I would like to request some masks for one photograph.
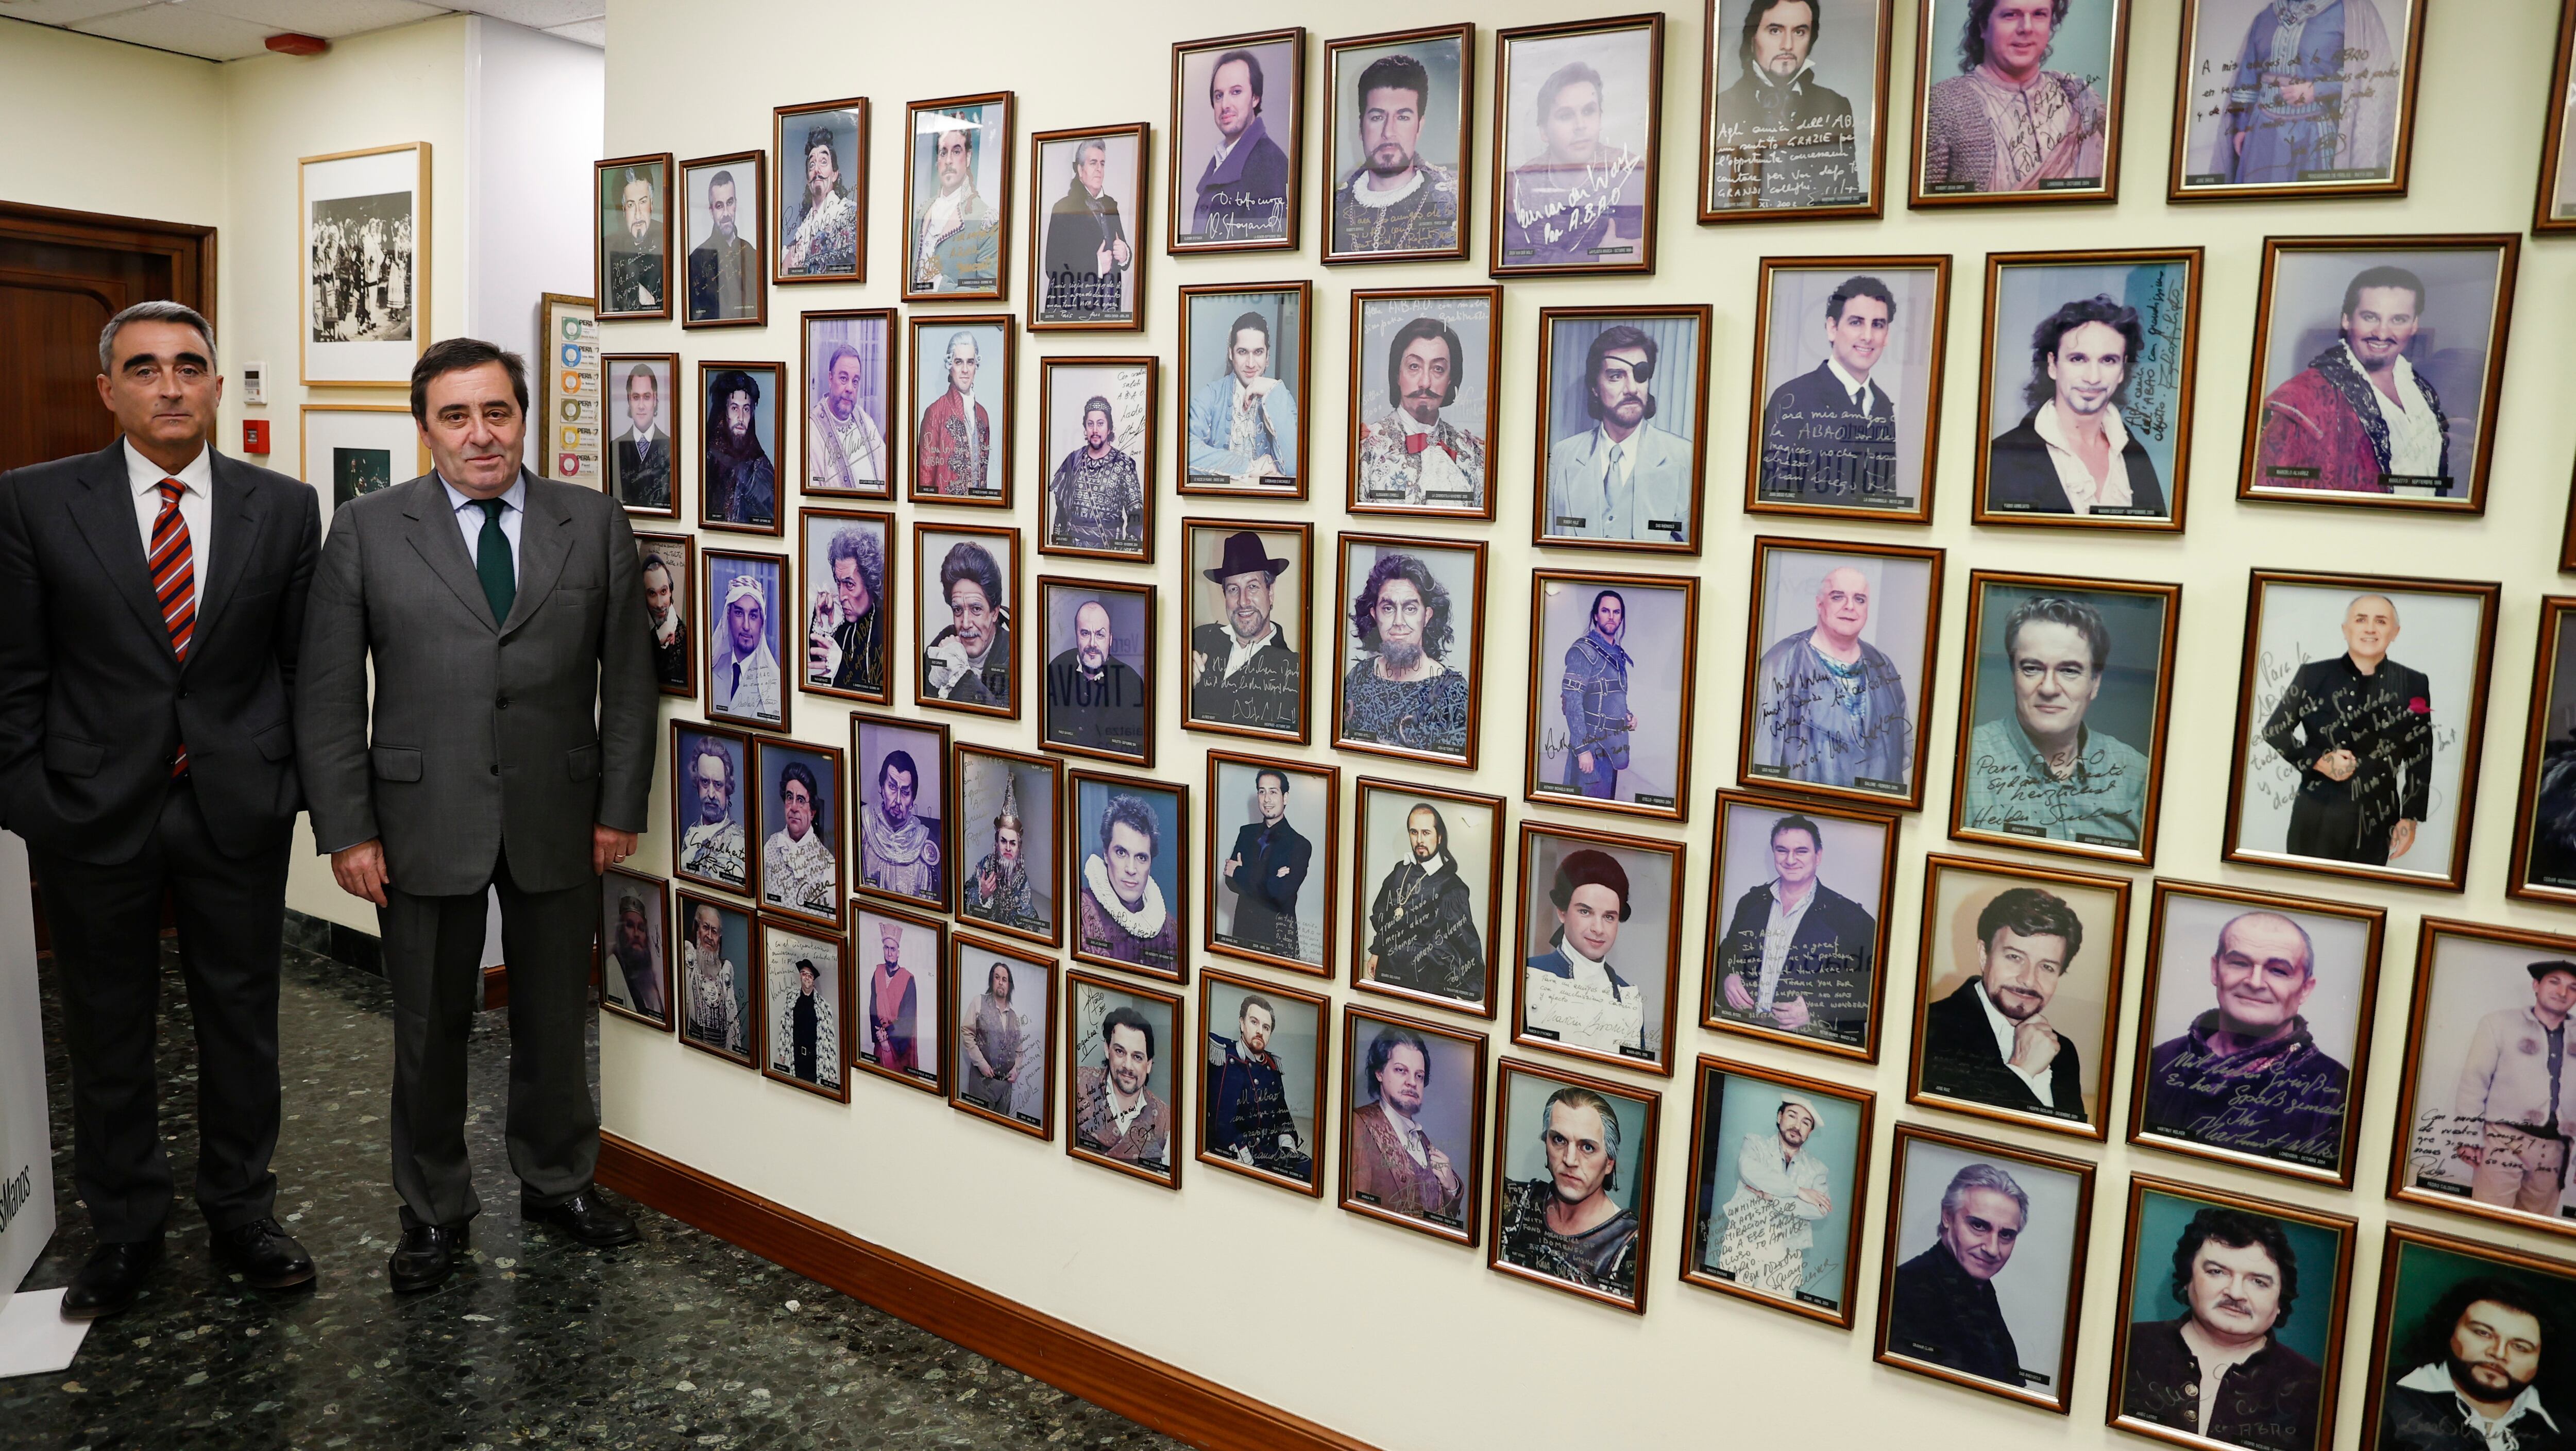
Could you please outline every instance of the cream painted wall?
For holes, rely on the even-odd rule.
[[[214,63],[0,17],[0,134],[13,140],[0,150],[0,198],[46,206],[220,227],[225,220],[227,99],[220,68]]]

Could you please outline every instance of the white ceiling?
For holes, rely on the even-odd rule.
[[[457,0],[453,3],[430,3],[426,0],[0,0],[0,15],[217,61],[263,55],[267,36],[289,31],[335,39],[464,10],[472,11],[595,46],[604,46],[607,0]]]

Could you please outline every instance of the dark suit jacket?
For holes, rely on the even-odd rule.
[[[2018,425],[1991,441],[1986,496],[1987,508],[2022,512],[2067,514],[2073,511],[2046,445],[2035,430],[2036,407]],[[2151,461],[2133,432],[2120,455],[2128,477],[2133,508],[2162,515],[2167,506]]]
[[[1260,822],[1241,824],[1227,860],[1240,855],[1242,867],[1225,877],[1226,885],[1237,893],[1232,935],[1241,942],[1268,947],[1279,943],[1283,952],[1293,953],[1296,946],[1294,924],[1298,897],[1309,868],[1313,846],[1284,819],[1273,829],[1267,853],[1259,848]],[[1290,869],[1286,878],[1276,875],[1282,867]]]
[[[41,850],[100,865],[129,861],[154,829],[176,751],[184,741],[208,831],[221,851],[237,856],[278,844],[301,806],[290,700],[320,535],[318,496],[298,480],[215,454],[208,541],[196,541],[198,610],[189,656],[183,666],[173,649],[147,569],[146,554],[121,440],[104,451],[0,473],[0,693],[0,822]]]
[[[1923,1090],[2013,1110],[2089,1122],[2082,1109],[2083,1078],[2077,1046],[2062,1033],[2058,1035],[2059,1050],[2050,1066],[2051,1103],[2043,1104],[2007,1065],[1977,994],[1983,991],[1979,980],[1972,977],[1952,994],[1929,1005],[1924,1016]]]
[[[652,508],[668,507],[671,502],[672,452],[670,435],[666,431],[656,436],[654,453],[649,465],[642,459],[638,444],[631,433],[614,440],[614,472],[612,480],[620,503],[632,506]]]
[[[1775,993],[1775,1002],[1805,995],[1814,1025],[1829,1036],[1855,1043],[1865,1040],[1877,932],[1874,920],[1859,904],[1818,883],[1814,886],[1815,898],[1799,920]],[[1747,890],[1736,902],[1720,952],[1720,972],[1743,974],[1749,991],[1756,986],[1763,967],[1763,947],[1774,899],[1770,882]]]
[[[339,508],[312,591],[294,719],[317,847],[325,853],[381,837],[393,885],[415,896],[480,892],[504,850],[512,879],[526,892],[561,891],[591,880],[592,825],[643,832],[655,753],[658,698],[636,546],[623,509],[602,492],[523,474],[527,488],[514,607],[496,624],[441,481],[429,474]],[[366,667],[375,666],[371,711]]]
[[[1867,383],[1871,412],[1865,416],[1853,411],[1851,399],[1825,362],[1781,384],[1766,401],[1761,487],[1766,490],[1837,499],[1895,493],[1896,429],[1892,400],[1874,378]]]

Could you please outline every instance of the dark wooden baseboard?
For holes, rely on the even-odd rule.
[[[602,1133],[597,1182],[914,1325],[1152,1429],[1208,1451],[1371,1451],[1369,1445],[1025,1306],[728,1183],[613,1134]]]

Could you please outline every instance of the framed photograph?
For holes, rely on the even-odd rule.
[[[1045,632],[1039,650],[1046,658],[1045,687],[1038,704],[1039,739],[1043,749],[1146,767],[1153,763],[1156,590],[1153,586],[1040,576],[1038,606]]]
[[[1928,732],[1924,729],[1937,661],[1944,552],[1937,549],[1756,536],[1754,545],[1751,633],[1747,653],[1751,676],[1744,691],[1738,774],[1751,783],[1910,809],[1921,807]]]
[[[1426,544],[1414,538],[1342,533],[1336,601],[1346,603],[1334,626],[1342,641],[1334,703],[1334,747],[1416,759],[1474,770],[1477,754],[1486,546],[1481,542]]]
[[[852,942],[868,963],[858,970],[856,1038],[850,1062],[862,1070],[941,1097],[950,1093],[949,1070],[941,1046],[953,1038],[942,1015],[951,999],[941,976],[949,958],[948,929],[942,921],[865,903],[854,905]]]
[[[2430,1205],[2527,1229],[2576,1235],[2576,1211],[2568,1197],[2567,1146],[2576,1136],[2576,1107],[2552,1088],[2576,1073],[2576,1045],[2565,1024],[2576,1003],[2576,938],[2428,917],[2421,922],[2390,1196],[2409,1205]]]
[[[698,525],[711,529],[776,536],[783,532],[776,463],[783,455],[784,365],[776,363],[701,362],[698,367],[704,421],[699,444],[701,482]]]
[[[1321,1145],[1330,1042],[1331,1002],[1324,997],[1210,969],[1199,977],[1199,1009],[1207,1045],[1196,1060],[1201,1111],[1196,1158],[1248,1178],[1321,1199],[1323,1192]]]
[[[2185,5],[2180,44],[2181,74],[2191,82],[2177,87],[2169,193],[2169,200],[2391,196],[2406,194],[2422,42],[2424,0],[2343,0],[2321,7],[2267,0],[2194,0]]]
[[[2256,570],[2252,571],[2224,859],[2461,891],[2464,886],[2500,586],[2494,583]],[[2433,667],[2415,669],[2398,656]]]
[[[1071,1008],[1066,1016],[1067,1110],[1071,1122],[1065,1145],[1070,1156],[1176,1190],[1182,1168],[1177,1139],[1182,1122],[1183,1005],[1181,997],[1068,969],[1065,980]]]
[[[1077,769],[1069,773],[1066,855],[1075,903],[1071,949],[1074,959],[1181,982],[1188,972],[1182,953],[1188,904],[1187,832],[1189,817],[1186,785],[1156,783]]]
[[[673,831],[673,875],[681,881],[700,884],[745,897],[752,896],[756,860],[746,847],[746,815],[749,809],[742,787],[751,767],[751,738],[739,732],[682,720],[671,721],[671,751]]]
[[[303,325],[299,340],[299,382],[305,386],[407,386],[412,368],[429,340],[431,146],[421,142],[298,158],[299,270],[303,280]]]
[[[762,1075],[847,1104],[849,1099],[846,1069],[850,1051],[847,1008],[852,998],[847,939],[765,917],[758,918],[759,958],[762,964]]]
[[[1820,0],[1708,0],[1704,22],[1699,219],[1702,223],[1877,218],[1883,214],[1884,133],[1892,43],[1893,0],[1837,10],[1833,27],[1820,25]]]
[[[959,743],[952,748],[948,816],[955,825],[965,862],[960,879],[958,915],[979,928],[1054,946],[1062,940],[1057,852],[1063,764],[1057,759]]]
[[[1307,744],[1311,733],[1304,661],[1311,657],[1314,633],[1312,524],[1184,519],[1181,544],[1189,573],[1181,659],[1184,668],[1181,719],[1184,728]]]
[[[754,1066],[752,1037],[755,1020],[753,917],[748,909],[683,889],[676,892],[683,940],[679,956],[679,1041],[748,1068]]]
[[[1875,1354],[1878,1362],[2064,1414],[2069,1413],[2095,1170],[2091,1164],[1899,1122],[1895,1129]]]
[[[2556,58],[2543,121],[2543,145],[2533,231],[2537,236],[2576,230],[2576,149],[2567,145],[2572,131],[2576,131],[2576,80],[2571,80],[2571,58],[2576,58],[2576,9],[2562,2],[2558,28]]]
[[[2196,357],[2201,248],[2175,250],[1989,254],[1980,409],[1981,431],[1975,523],[2179,531],[2183,529]]]
[[[1012,499],[1011,468],[1016,392],[1016,342],[1011,315],[931,316],[916,314],[909,318],[911,361],[907,410],[914,422],[914,463],[906,494],[909,501],[1010,508]],[[925,381],[937,391],[926,403],[922,398]]]
[[[764,911],[836,928],[843,924],[845,849],[841,834],[844,787],[843,754],[839,747],[815,745],[764,736],[754,739],[753,776],[760,789],[752,807],[752,834],[760,838],[759,899]]]
[[[2125,947],[2130,884],[2123,878],[1937,855],[1926,857],[1922,937],[1916,979],[1907,1102],[2034,1129],[2105,1141]]]
[[[2135,1143],[2345,1188],[2351,1187],[2386,910],[2376,905],[2325,901],[2158,879],[2150,919],[2128,1136]]]
[[[2152,863],[2180,594],[2179,584],[2059,578],[1980,570],[1970,576],[1969,676],[1962,694],[1950,836],[2138,864]]]
[[[792,694],[782,688],[779,660],[786,654],[783,619],[772,604],[782,600],[789,580],[788,561],[782,556],[710,548],[700,551],[702,583],[700,593],[713,617],[707,655],[706,714],[711,721],[746,725],[783,732],[789,728]]]
[[[670,887],[663,879],[612,867],[604,874],[598,962],[601,1006],[614,1014],[647,1024],[664,1033],[673,1027],[674,975],[667,934],[670,917]]]
[[[2048,0],[1920,0],[1911,207],[2116,201],[2130,4],[2120,0],[2074,9]]]
[[[680,163],[685,200],[683,215],[686,284],[683,328],[722,326],[767,326],[766,187],[763,153],[755,151],[691,159]]]
[[[1297,249],[1300,237],[1305,29],[1293,27],[1172,45],[1171,143],[1168,253]]]
[[[1353,880],[1352,986],[1355,990],[1492,1017],[1496,1012],[1494,964],[1498,950],[1505,807],[1501,797],[1439,790],[1416,783],[1361,777],[1356,785],[1356,869]]]
[[[882,705],[892,705],[894,560],[899,551],[894,513],[808,507],[798,510],[799,545],[797,563],[807,625],[798,687],[812,693]]]
[[[1327,41],[1329,180],[1333,187],[1322,259],[1327,263],[1459,259],[1466,257],[1473,141],[1474,25],[1460,24]]]
[[[2238,498],[2479,514],[2484,511],[2520,243],[2519,234],[2266,239]]]
[[[669,286],[671,239],[670,191],[673,159],[669,152],[602,160],[594,163],[597,204],[593,297],[598,299],[597,320],[668,319],[672,314]]]
[[[1488,1261],[1491,1269],[1642,1315],[1645,1306],[1644,1268],[1650,1257],[1650,1223],[1660,1095],[1538,1064],[1505,1060],[1500,1064]]]
[[[2557,905],[2576,905],[2576,597],[2550,596],[2540,600],[2538,643],[2517,810],[2512,863],[2506,886],[2508,896]]]
[[[1683,1281],[1848,1329],[1854,1324],[1862,1223],[1865,1218],[1875,1094],[1776,1070],[1702,1055],[1697,1063],[1690,1175],[1692,1200],[1681,1272]]]
[[[1050,1057],[1057,1027],[1056,966],[1052,960],[960,932],[951,937],[950,985],[956,1069],[947,1092],[951,1106],[1042,1140],[1052,1140],[1054,1123]]]
[[[1354,513],[1381,513],[1489,520],[1496,514],[1489,447],[1499,425],[1502,291],[1496,286],[1408,291],[1357,291],[1352,296],[1347,508]]]
[[[1754,349],[1756,369],[1754,405],[1762,424],[1752,435],[1745,504],[1747,512],[1930,522],[1946,344],[1949,257],[1921,257],[1763,258]],[[1765,16],[1794,12],[1807,0],[1754,0],[1772,6]],[[1766,17],[1764,35],[1782,22]]]
[[[1306,483],[1300,460],[1307,458],[1307,434],[1299,401],[1310,396],[1312,283],[1300,282],[1272,287],[1202,286],[1181,288],[1184,431],[1179,492],[1305,499]]]
[[[773,110],[773,153],[780,183],[774,234],[778,239],[773,282],[864,282],[865,272],[870,108],[867,98],[849,98]]]
[[[831,498],[891,500],[899,457],[893,402],[897,367],[892,308],[801,313],[803,372],[803,493]]]
[[[609,445],[604,456],[603,486],[633,518],[680,519],[678,473],[674,462],[679,445],[682,365],[676,353],[602,355],[605,392],[612,412]]]
[[[2140,1175],[2131,1180],[2118,1303],[2121,1338],[2114,1350],[2108,1424],[2162,1441],[2197,1448],[2215,1445],[2252,1451],[2322,1451],[2331,1444],[2343,1327],[2357,1224],[2353,1219]],[[2223,1356],[2233,1360],[2220,1374],[2223,1389],[2210,1389],[2201,1365]]]
[[[1146,244],[1144,204],[1149,143],[1146,122],[1033,134],[1030,217],[1038,235],[1031,253],[1032,330],[1138,330],[1142,328]]]
[[[855,811],[860,865],[853,887],[859,895],[945,913],[951,906],[950,836],[945,822],[926,813],[944,809],[949,783],[950,730],[944,724],[851,713],[852,758],[857,768]]]
[[[1898,832],[1894,817],[1879,812],[1721,790],[1717,794],[1717,823],[1702,1020],[1705,1026],[1868,1062],[1878,1060]]]
[[[2563,1422],[2554,1409],[2576,1401],[2561,1347],[2549,1339],[2566,1333],[2565,1307],[2576,1290],[2576,1265],[2391,1223],[2386,1233],[2361,1446],[2431,1447],[2456,1434],[2462,1402],[2521,1444],[2542,1439]]]
[[[930,523],[913,521],[916,624],[913,638],[920,643],[919,669],[914,681],[914,702],[920,706],[1017,720],[1021,713],[1018,664],[1011,632],[1021,578],[1018,529]]]
[[[1541,311],[1537,457],[1544,460],[1534,497],[1534,543],[1697,555],[1702,545],[1710,308],[1549,308]],[[1668,415],[1660,406],[1666,397],[1677,405]]]
[[[1663,13],[1503,29],[1495,35],[1494,197],[1490,232],[1493,276],[1654,272],[1656,195],[1660,173]]]
[[[1039,552],[1144,563],[1152,560],[1159,360],[1149,356],[1128,358],[1045,358],[1040,360],[1043,456],[1053,470],[1040,500]]]
[[[306,404],[299,406],[300,476],[328,501],[324,516],[355,498],[434,471],[434,465],[424,438],[406,405]]]
[[[1520,903],[1516,918],[1519,970],[1511,1042],[1670,1076],[1679,976],[1684,846],[1524,820],[1520,830]]]
[[[1015,102],[1010,91],[908,103],[906,110],[905,229],[904,301],[1006,300],[1009,269]]]
[[[1530,687],[1523,795],[1527,799],[1680,821],[1687,817],[1692,704],[1695,678],[1697,582],[1696,578],[1540,570],[1533,572]],[[1661,671],[1644,662],[1676,662]]]
[[[1346,1003],[1342,1013],[1344,1104],[1338,1201],[1341,1208],[1470,1248],[1478,1239],[1486,1077],[1485,1037]]]
[[[1339,768],[1295,765],[1277,757],[1211,750],[1207,754],[1205,947],[1210,951],[1279,968],[1331,977],[1328,948],[1335,936],[1339,853]]]

